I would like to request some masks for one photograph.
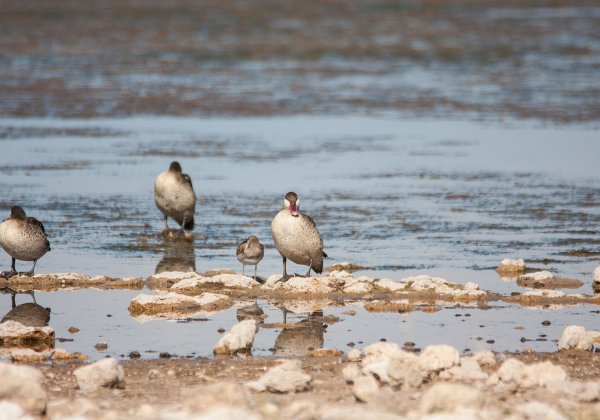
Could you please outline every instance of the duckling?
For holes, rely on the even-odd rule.
[[[284,198],[284,208],[277,213],[272,221],[272,234],[275,245],[283,259],[283,276],[280,280],[287,281],[290,277],[286,271],[287,258],[297,264],[309,266],[306,276],[310,276],[311,269],[320,274],[323,269],[323,258],[328,256],[323,250],[323,240],[312,218],[307,215],[299,213],[300,204],[300,200],[298,196],[295,192],[288,192]]]
[[[168,171],[163,172],[156,177],[154,184],[154,197],[155,203],[159,210],[163,213],[165,226],[165,231],[169,231],[168,222],[168,217],[174,219],[181,227],[182,234],[184,229],[191,230],[194,228],[194,216],[196,200],[196,196],[193,189],[191,178],[186,174],[182,173],[181,165],[175,161],[171,163]]]
[[[256,276],[257,266],[259,262],[263,259],[264,255],[264,248],[257,237],[252,235],[245,240],[239,244],[237,248],[236,255],[237,259],[243,264],[243,275],[245,275],[245,265],[254,265],[255,267],[253,279],[256,281]]]
[[[38,259],[51,250],[49,241],[43,225],[40,221],[31,217],[27,217],[25,211],[19,206],[13,206],[11,209],[11,216],[0,224],[0,246],[12,257],[11,270],[0,273],[0,277],[9,278],[18,274],[29,276],[33,276],[36,265]],[[33,261],[33,266],[30,271],[18,273],[16,270],[15,265],[17,259],[23,261]]]

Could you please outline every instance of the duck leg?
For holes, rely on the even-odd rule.
[[[0,273],[0,277],[6,278],[7,279],[20,273],[16,272],[15,265],[16,261],[15,258],[12,258],[11,269],[10,271],[5,271]]]
[[[287,324],[287,313],[289,312],[286,307],[284,307],[282,308],[283,316],[283,323],[286,324]]]
[[[245,276],[245,264],[243,264],[243,270],[242,275]]]
[[[308,271],[305,276],[308,277],[310,277],[312,263],[312,259],[311,258],[309,265]]]
[[[168,231],[169,231],[168,220],[168,216],[166,215],[164,215],[164,219],[165,229],[163,230]]]
[[[286,264],[287,260],[286,257],[282,257],[283,259],[283,274],[281,278],[277,281],[281,281],[286,282],[291,276],[287,274],[286,268]]]
[[[34,260],[33,262],[33,266],[31,270],[26,272],[21,272],[18,274],[30,277],[34,275],[34,271],[36,266],[37,260]]]
[[[185,238],[185,234],[184,227],[186,223],[186,218],[184,215],[182,222],[181,227],[177,232],[177,237],[180,237]]]
[[[312,258],[309,263],[309,267],[308,272],[304,275],[302,275],[295,273],[295,277],[310,277],[312,262]]]
[[[256,280],[256,275],[257,269],[257,265],[255,265],[254,275],[253,278],[255,282]]]

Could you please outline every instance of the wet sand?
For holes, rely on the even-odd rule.
[[[357,401],[352,393],[352,386],[345,382],[341,371],[352,362],[338,357],[309,357],[302,359],[303,370],[312,377],[312,384],[309,390],[294,394],[269,393],[240,395],[232,399],[230,395],[210,395],[217,390],[204,387],[216,384],[231,383],[242,385],[259,377],[268,369],[278,364],[279,360],[267,359],[198,359],[194,360],[166,359],[151,361],[122,361],[126,373],[124,389],[103,389],[88,393],[76,391],[72,370],[80,365],[41,365],[44,376],[44,385],[49,391],[49,414],[86,414],[91,418],[116,418],[123,415],[145,418],[168,418],[167,413],[175,413],[181,410],[202,413],[210,412],[221,404],[250,412],[262,419],[279,418],[330,418],[324,413],[335,408],[403,415],[417,409],[422,395],[436,383],[444,382],[437,377],[418,390],[393,390],[383,398],[366,403]],[[543,353],[500,354],[495,356],[500,360],[513,357],[526,363],[549,361],[564,368],[571,380],[600,381],[600,353],[571,351],[551,354]],[[505,407],[504,416],[515,407],[531,399],[560,407],[554,396],[525,392],[507,396],[502,402]],[[593,402],[572,405],[566,412],[570,418],[592,418],[600,413],[598,404]],[[495,398],[493,390],[486,396],[490,401]],[[203,398],[209,402],[202,405],[198,401]],[[92,404],[81,404],[82,399],[88,400]],[[496,366],[485,370],[491,372],[497,370]]]

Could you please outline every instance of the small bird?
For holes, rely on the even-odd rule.
[[[328,256],[323,250],[323,240],[312,218],[306,215],[299,213],[300,204],[300,200],[298,196],[295,192],[288,192],[284,198],[284,208],[277,213],[272,221],[272,234],[275,245],[283,259],[283,275],[282,280],[287,281],[290,277],[286,271],[287,258],[297,264],[309,266],[306,276],[310,276],[311,269],[320,274],[323,269],[323,258]]]
[[[18,274],[29,276],[33,276],[36,265],[38,259],[51,250],[49,241],[43,225],[40,221],[31,217],[27,217],[25,211],[19,206],[13,206],[11,209],[11,216],[0,224],[0,245],[12,258],[11,270],[0,273],[0,277],[9,278]],[[17,259],[23,261],[33,261],[33,266],[30,271],[18,273],[16,270],[15,265]]]
[[[192,230],[194,227],[194,217],[196,198],[189,175],[182,173],[181,165],[175,161],[171,163],[168,171],[163,172],[156,177],[154,184],[154,197],[155,203],[158,208],[164,215],[165,231],[169,231],[167,220],[169,216],[176,221],[181,227],[181,229]]]
[[[252,235],[245,240],[239,244],[237,248],[236,255],[237,259],[243,264],[243,275],[245,275],[245,265],[254,265],[255,267],[253,279],[256,281],[256,272],[258,263],[263,259],[264,255],[264,248],[257,237]]]

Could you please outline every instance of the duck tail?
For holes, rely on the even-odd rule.
[[[47,251],[51,251],[51,248],[50,243],[47,239],[46,242]]]
[[[185,225],[182,226],[183,229],[189,230],[193,230],[195,226],[195,223],[193,215],[188,221],[187,219]]]

